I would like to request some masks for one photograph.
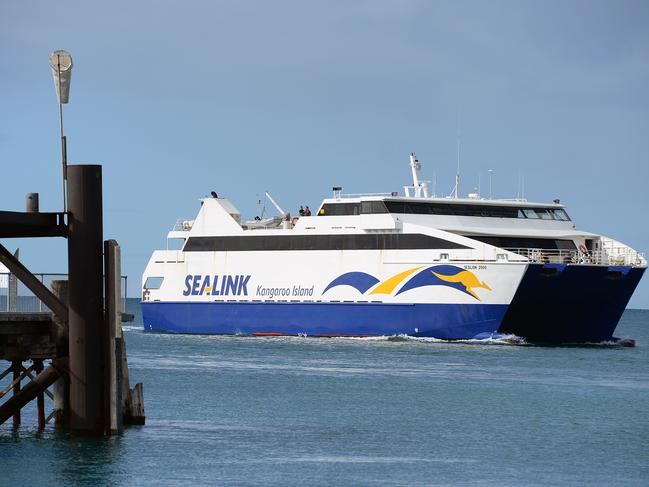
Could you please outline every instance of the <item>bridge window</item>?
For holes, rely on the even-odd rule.
[[[383,201],[363,201],[361,204],[361,213],[365,214],[369,214],[388,213],[388,209]]]
[[[324,204],[318,213],[318,216],[335,216],[360,215],[360,203],[328,203]]]

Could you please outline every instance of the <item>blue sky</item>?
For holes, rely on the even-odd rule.
[[[39,191],[42,211],[61,209],[60,171],[57,106],[48,60],[51,50],[68,49],[75,61],[69,105],[64,108],[70,163],[102,163],[104,174],[105,238],[116,238],[122,246],[124,268],[134,292],[152,248],[164,248],[166,232],[178,218],[193,218],[198,206],[197,198],[214,190],[231,198],[245,215],[255,215],[257,197],[268,189],[285,208],[295,212],[301,203],[316,207],[335,184],[350,192],[397,191],[408,181],[407,155],[414,150],[424,165],[424,177],[437,176],[439,194],[451,191],[455,166],[457,118],[461,120],[463,194],[474,188],[480,176],[485,194],[488,169],[494,169],[494,194],[501,197],[516,196],[519,175],[524,175],[526,197],[544,202],[561,197],[579,228],[611,236],[643,251],[649,251],[648,197],[649,167],[649,4],[645,2],[551,1],[533,2],[331,1],[315,2],[219,1],[4,2],[0,3],[0,86],[2,97],[0,124],[0,209],[23,210],[25,193]],[[24,262],[36,272],[66,271],[64,240],[3,240],[11,249],[20,245]],[[644,278],[630,305],[649,309],[649,280]]]

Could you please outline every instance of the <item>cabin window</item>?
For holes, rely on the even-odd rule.
[[[512,206],[486,205],[453,203],[435,203],[412,201],[391,201],[367,201],[351,203],[325,203],[318,212],[318,216],[344,216],[364,214],[379,214],[383,213],[404,214],[415,214],[453,216],[488,217],[493,218],[521,218],[566,221],[571,221],[564,209],[544,208],[523,208]]]
[[[554,209],[553,212],[556,220],[565,221],[570,221],[570,219],[565,210],[561,209]]]
[[[361,213],[365,214],[369,214],[388,213],[388,209],[383,201],[363,201],[361,204]]]
[[[535,210],[539,218],[546,220],[551,220],[554,218],[553,217],[550,211],[545,209],[537,209]]]
[[[486,236],[466,235],[466,237],[472,239],[501,248],[511,248],[515,249],[522,248],[529,248],[555,250],[576,250],[576,246],[572,240],[551,239],[527,237]]]
[[[151,276],[146,279],[144,286],[145,289],[160,289],[161,286],[164,280],[164,277],[158,276]]]
[[[321,235],[273,235],[240,237],[236,236],[190,237],[183,251],[279,251],[292,250],[296,251],[329,250],[382,250],[405,249],[463,249],[470,248],[461,244],[422,234],[375,233],[377,234],[343,234]]]

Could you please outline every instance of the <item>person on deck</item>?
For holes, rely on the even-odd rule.
[[[304,211],[304,216],[311,216],[311,211],[307,205]]]

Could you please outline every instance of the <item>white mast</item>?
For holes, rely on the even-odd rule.
[[[404,186],[404,190],[406,197],[410,197],[410,188],[414,189],[414,197],[419,198],[421,197],[423,192],[423,197],[428,198],[428,187],[426,181],[419,181],[417,173],[421,168],[421,164],[414,153],[410,153],[410,164],[413,182],[412,186]]]
[[[460,114],[458,110],[457,129],[457,163],[455,180],[455,184],[452,192],[451,193],[451,198],[458,198],[460,189]]]

